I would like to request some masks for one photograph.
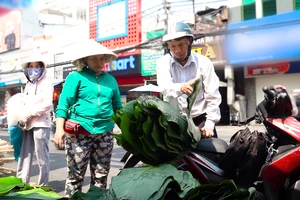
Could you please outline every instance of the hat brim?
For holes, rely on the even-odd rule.
[[[176,39],[183,37],[190,37],[194,38],[194,36],[195,35],[184,32],[175,32],[177,33],[168,34],[164,35],[162,39],[163,43],[164,42]]]
[[[80,42],[75,45],[76,47],[74,48],[78,51],[74,53],[78,55],[73,57],[72,63],[73,65],[77,65],[78,61],[81,59],[91,56],[100,55],[104,55],[108,56],[107,62],[108,61],[117,59],[117,55],[106,47],[104,46],[92,39],[88,39],[90,40]]]
[[[34,62],[42,62],[45,68],[47,68],[47,63],[46,65],[45,61],[42,60],[44,59],[36,58],[30,58],[28,59],[24,62],[21,64],[21,66],[23,69],[27,68],[28,64]]]
[[[107,62],[111,60],[115,60],[117,59],[117,55],[113,54],[88,54],[90,55],[83,56],[73,60],[72,63],[73,65],[77,65],[78,62],[76,62],[87,57],[92,56],[100,55],[104,55],[108,57],[107,60]]]

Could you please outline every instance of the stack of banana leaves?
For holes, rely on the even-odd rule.
[[[114,122],[118,125],[121,130],[121,134],[114,134],[118,145],[123,147],[127,151],[131,153],[143,162],[147,164],[156,166],[164,163],[168,163],[180,159],[196,146],[201,137],[201,131],[195,125],[190,115],[190,111],[200,90],[200,81],[197,81],[194,85],[194,92],[188,97],[187,102],[188,102],[187,113],[183,114],[176,110],[167,102],[163,101],[157,97],[149,95],[143,95],[134,100],[127,103],[122,110],[118,110],[113,117]]]

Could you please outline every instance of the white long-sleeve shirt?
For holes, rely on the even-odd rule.
[[[214,70],[214,67],[210,59],[204,56],[192,52],[188,59],[187,63],[183,66],[179,63],[174,60],[174,58],[167,54],[160,58],[157,63],[157,80],[158,86],[162,89],[162,93],[165,101],[169,102],[180,112],[186,112],[187,104],[187,96],[181,92],[181,88],[182,84],[187,82],[199,76],[202,81],[202,85],[201,90],[198,96],[192,109],[191,114],[193,118],[205,113],[207,114],[207,119],[204,125],[206,127],[213,129],[215,125],[221,118],[219,106],[221,102],[221,96],[219,92],[219,79]]]

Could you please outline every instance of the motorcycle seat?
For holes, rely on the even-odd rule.
[[[197,151],[202,151],[214,153],[225,153],[228,148],[228,144],[223,140],[219,138],[204,138],[206,139],[201,139],[198,143],[195,149]]]

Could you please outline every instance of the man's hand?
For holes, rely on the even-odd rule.
[[[209,138],[214,136],[214,134],[213,130],[207,127],[203,127],[199,129],[202,131],[202,136],[205,138]]]
[[[183,84],[181,88],[181,92],[188,95],[192,94],[193,90],[193,86],[195,83],[195,82],[199,80],[199,77],[197,77]]]

